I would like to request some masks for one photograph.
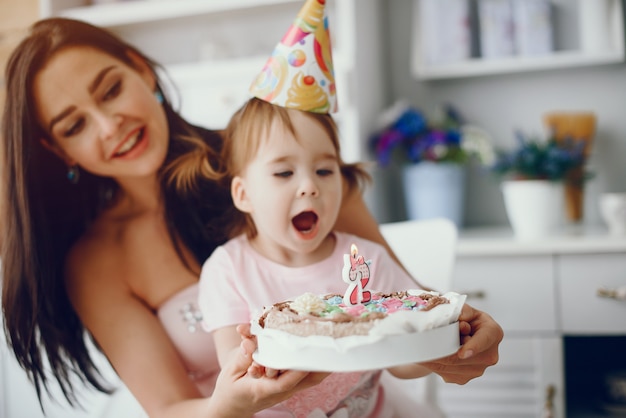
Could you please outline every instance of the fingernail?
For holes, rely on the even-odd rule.
[[[473,356],[473,354],[474,354],[472,350],[467,350],[460,353],[460,358],[463,359],[467,359]]]

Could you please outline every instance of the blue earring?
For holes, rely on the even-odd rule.
[[[154,92],[154,95],[158,103],[162,104],[164,100],[162,93],[158,90]]]
[[[68,167],[67,178],[71,184],[77,184],[79,180],[80,174],[79,169],[77,165],[73,165],[73,166]]]

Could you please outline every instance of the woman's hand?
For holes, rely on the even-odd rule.
[[[242,339],[241,346],[243,351],[251,354],[255,351],[257,346],[256,337],[250,333],[250,324],[241,324],[236,327]],[[275,377],[279,372],[272,369],[268,369],[252,360],[252,364],[248,367],[247,371],[250,376],[254,378],[259,378],[265,375],[268,377]]]
[[[317,373],[290,370],[273,373],[267,373],[263,367],[253,361],[252,354],[256,349],[256,339],[250,333],[249,324],[237,326],[238,331],[243,338],[239,350],[233,350],[233,354],[221,372],[211,399],[212,409],[212,416],[227,417],[250,417],[256,412],[268,408],[289,398],[297,392],[320,383],[329,373]]]
[[[490,315],[464,304],[459,320],[462,346],[455,354],[428,362],[419,363],[424,367],[439,375],[448,383],[464,384],[483,374],[486,368],[496,364],[498,360],[498,346],[504,335],[502,328]]]

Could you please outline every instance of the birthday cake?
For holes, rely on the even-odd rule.
[[[354,304],[340,295],[326,295],[322,296],[306,293],[290,301],[284,301],[265,308],[262,314],[251,323],[253,332],[257,338],[258,348],[254,359],[259,363],[270,368],[321,371],[352,371],[385,368],[410,363],[430,360],[454,353],[459,347],[458,319],[466,296],[451,292],[442,295],[418,289],[411,289],[392,293],[369,292],[367,301]]]

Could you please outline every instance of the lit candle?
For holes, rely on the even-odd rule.
[[[370,278],[370,272],[369,267],[370,261],[365,261],[363,256],[358,255],[358,251],[356,245],[352,243],[351,248],[351,254],[344,254],[344,265],[342,271],[342,278],[348,285],[342,301],[346,305],[356,305],[365,302],[371,301],[371,291],[364,290]]]

